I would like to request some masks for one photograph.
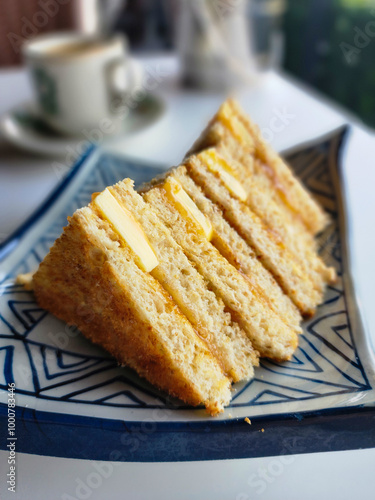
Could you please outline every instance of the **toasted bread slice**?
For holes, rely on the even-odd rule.
[[[257,214],[264,218],[267,223],[273,223],[272,213],[269,212],[268,205],[276,204],[286,224],[290,224],[304,241],[313,247],[315,246],[315,241],[311,232],[306,226],[301,217],[292,207],[288,205],[288,199],[283,189],[268,172],[266,165],[254,156],[254,147],[250,147],[245,141],[239,142],[223,124],[219,121],[213,121],[187,154],[185,159],[194,154],[197,154],[206,149],[214,147],[219,154],[229,155],[231,159],[231,166],[235,171],[236,175],[243,185],[248,195],[247,202],[252,209],[257,208]],[[264,200],[261,205],[257,206],[257,202],[252,196],[261,196]],[[261,215],[259,213],[261,208],[263,209]],[[264,210],[264,203],[267,208]]]
[[[75,211],[61,237],[57,240],[33,277],[34,290],[38,302],[41,306],[68,323],[77,325],[84,335],[110,352],[122,364],[128,365],[153,384],[191,405],[204,404],[211,414],[219,413],[230,400],[230,383],[217,360],[159,282],[152,275],[138,268],[134,253],[107,221],[102,219],[92,208],[87,207]]]
[[[323,300],[323,289],[316,289],[309,277],[301,268],[294,257],[285,246],[262,221],[246,204],[231,194],[219,176],[210,171],[206,165],[206,158],[204,152],[197,155],[189,157],[186,161],[185,165],[190,175],[196,183],[200,185],[207,196],[221,207],[225,218],[239,233],[252,248],[265,267],[271,272],[282,288],[304,315],[309,316],[313,315],[318,304]]]
[[[269,302],[270,308],[274,310],[284,321],[287,324],[298,333],[302,331],[300,326],[301,316],[298,309],[287,295],[285,294],[271,274],[261,263],[258,259],[254,251],[238,233],[235,229],[233,229],[225,219],[219,207],[210,200],[188,174],[185,165],[169,171],[169,175],[177,179],[197,205],[200,210],[208,217],[212,224],[214,229],[214,233],[212,242],[224,257],[234,266],[248,277],[263,296]]]
[[[200,336],[204,338],[212,351],[217,357],[229,378],[235,382],[253,377],[253,364],[258,364],[258,358],[246,334],[224,309],[224,303],[209,289],[205,280],[187,258],[182,249],[175,241],[167,228],[159,219],[157,214],[133,188],[133,181],[126,179],[111,187],[111,191],[119,202],[127,208],[141,225],[157,256],[159,264],[150,272],[172,297],[183,313],[192,324]]]
[[[302,228],[294,221],[289,220],[279,208],[279,206],[260,189],[254,178],[249,177],[246,183],[245,187],[247,198],[245,202],[249,207],[262,221],[265,227],[272,232],[274,238],[290,252],[302,270],[309,278],[317,290],[324,291],[326,284],[335,281],[336,277],[335,270],[326,266],[322,259],[318,255],[315,246],[315,241],[311,233],[307,233],[304,227]],[[203,162],[207,165],[211,162],[220,164],[237,178],[241,179],[240,173],[241,169],[240,164],[225,150],[218,151],[217,148],[210,148],[203,151],[198,155]]]
[[[302,318],[298,309],[288,296],[283,291],[273,276],[262,264],[257,257],[254,251],[239,234],[225,219],[218,205],[211,201],[189,175],[185,166],[183,165],[169,170],[140,187],[140,192],[145,192],[158,185],[162,185],[169,176],[176,179],[196,204],[198,208],[211,222],[213,229],[212,243],[227,260],[237,269],[248,277],[258,292],[269,305],[283,320],[289,326],[298,333],[302,332],[300,325]]]
[[[205,279],[209,281],[212,288],[222,299],[234,318],[244,329],[260,355],[279,360],[290,359],[298,343],[298,335],[282,321],[280,317],[274,312],[257,292],[251,281],[233,267],[207,239],[199,233],[196,226],[189,220],[181,216],[177,209],[170,203],[164,189],[159,185],[143,193],[144,199],[156,209],[159,216],[170,230],[174,238]]]
[[[254,143],[255,155],[263,164],[268,172],[269,177],[280,185],[286,195],[288,204],[294,211],[300,215],[306,226],[313,234],[317,234],[324,229],[328,222],[327,214],[324,211],[293,173],[291,169],[277,153],[263,139],[258,126],[252,122],[250,118],[241,108],[235,100],[229,99],[228,104],[232,112],[243,125],[250,135],[253,143]]]
[[[287,217],[293,216],[298,227],[298,220],[302,221],[308,231],[315,234],[321,231],[328,224],[328,217],[319,205],[296,177],[291,170],[278,154],[262,139],[259,129],[243,111],[235,100],[228,98],[222,105],[205,130],[189,151],[188,155],[195,153],[212,146],[225,147],[230,154],[239,161],[247,173],[247,178],[256,174],[256,180],[258,187],[278,204]]]

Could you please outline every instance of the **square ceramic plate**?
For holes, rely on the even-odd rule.
[[[339,277],[337,283],[328,288],[325,299],[314,318],[305,322],[298,349],[290,362],[278,363],[263,359],[251,382],[234,385],[231,405],[217,418],[208,417],[203,410],[190,408],[158,391],[130,370],[118,367],[108,354],[88,341],[77,331],[42,310],[35,301],[32,293],[15,284],[16,274],[34,271],[66,223],[67,216],[89,202],[92,193],[125,177],[131,177],[139,184],[152,178],[165,168],[148,166],[93,149],[87,152],[38,212],[0,248],[0,416],[6,429],[8,384],[14,382],[16,389],[17,451],[46,455],[101,460],[149,461],[207,460],[360,448],[375,446],[374,349],[361,323],[351,282],[346,241],[346,225],[343,207],[339,164],[348,131],[342,130],[312,145],[300,148],[288,156],[288,161],[332,217],[332,223],[319,238],[320,252],[328,263],[336,267]],[[6,437],[3,432],[0,448],[6,449]],[[251,418],[251,425],[245,422],[244,417]]]

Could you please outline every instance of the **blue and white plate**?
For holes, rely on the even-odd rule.
[[[287,157],[297,173],[331,215],[332,223],[320,237],[320,251],[329,265],[336,266],[339,278],[335,285],[328,288],[324,303],[320,306],[315,317],[305,322],[298,349],[290,362],[281,363],[263,359],[251,382],[235,384],[231,405],[217,418],[208,417],[202,409],[194,409],[169,398],[126,368],[120,368],[108,354],[88,341],[79,333],[40,308],[32,293],[15,284],[17,274],[35,270],[66,223],[67,216],[89,202],[92,193],[125,177],[132,177],[137,184],[149,180],[165,168],[144,165],[92,149],[84,156],[46,202],[28,222],[0,247],[0,414],[2,428],[6,429],[8,384],[15,382],[16,398],[17,451],[21,452],[75,458],[130,461],[171,461],[221,459],[361,448],[375,446],[374,350],[361,322],[351,282],[346,243],[346,225],[341,193],[339,160],[348,130],[342,130],[311,146],[302,148]],[[6,450],[6,435],[2,432],[0,448]],[[244,421],[248,416],[252,425]]]

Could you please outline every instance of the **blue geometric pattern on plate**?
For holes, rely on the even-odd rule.
[[[171,408],[170,420],[197,420],[205,418],[200,410],[191,409],[169,398],[128,369],[119,367],[109,355],[83,338],[80,333],[45,312],[36,304],[32,293],[13,283],[17,274],[35,270],[66,223],[67,216],[89,202],[92,193],[125,177],[132,177],[137,184],[148,180],[164,169],[160,167],[149,167],[130,160],[95,151],[75,169],[74,174],[57,198],[59,202],[46,209],[46,217],[25,230],[12,258],[6,257],[0,267],[3,274],[0,284],[0,387],[6,390],[8,382],[16,382],[18,404],[75,415],[91,415],[128,420],[145,417],[141,414],[156,408]],[[343,254],[342,215],[337,190],[337,156],[342,136],[337,134],[328,140],[293,154],[288,158],[295,170],[329,213],[332,221],[319,238],[320,252],[329,265],[336,266],[339,278],[335,285],[329,287],[325,299],[314,318],[304,323],[304,330],[299,340],[299,346],[291,360],[284,363],[262,360],[253,380],[247,383],[236,384],[231,405],[220,418],[267,415],[360,405],[373,402],[374,394],[366,372],[369,366],[368,355],[363,344],[361,327],[353,303],[353,299]],[[28,242],[27,235],[31,232],[33,236]]]

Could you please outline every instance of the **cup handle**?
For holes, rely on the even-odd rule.
[[[139,62],[132,58],[120,58],[110,63],[107,69],[107,76],[110,95],[111,106],[112,110],[120,105],[131,92],[137,87],[142,86],[143,73],[143,69]]]

